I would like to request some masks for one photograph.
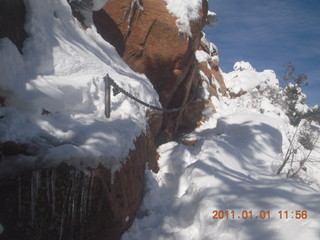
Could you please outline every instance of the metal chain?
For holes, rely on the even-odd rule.
[[[179,111],[186,106],[191,103],[197,94],[199,89],[200,84],[198,84],[197,88],[194,95],[192,97],[189,101],[178,108],[174,108],[170,109],[162,108],[146,103],[139,99],[134,96],[125,90],[115,83],[115,82],[110,76],[109,79],[110,85],[112,85],[116,91],[113,91],[114,95],[118,94],[120,92],[132,99],[141,104],[149,108],[160,111],[169,113],[171,112],[175,112]]]

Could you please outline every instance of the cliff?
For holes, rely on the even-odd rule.
[[[1,16],[3,27],[0,32],[0,62],[2,77],[0,87],[1,113],[0,124],[1,170],[0,191],[0,223],[4,230],[0,235],[0,239],[111,239],[119,239],[122,233],[132,224],[143,195],[144,170],[147,166],[154,171],[158,171],[156,147],[160,144],[176,138],[183,133],[190,132],[204,121],[206,108],[213,111],[214,107],[210,102],[210,97],[227,94],[218,66],[217,51],[203,36],[202,29],[206,22],[208,6],[206,0],[198,2],[196,10],[186,20],[176,15],[168,8],[170,2],[149,0],[141,1],[111,0],[98,12],[93,8],[86,9],[70,1],[72,7],[64,0],[29,1],[26,5],[23,0],[1,1]],[[111,119],[106,119],[104,115],[104,88],[102,79],[107,73],[122,87],[145,102],[159,107],[158,94],[162,108],[179,110],[172,112],[151,111],[122,95],[113,97]],[[135,73],[131,69],[146,76]]]

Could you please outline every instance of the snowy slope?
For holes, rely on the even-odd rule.
[[[160,170],[158,174],[146,172],[147,178],[144,201],[138,213],[138,217],[131,228],[123,236],[123,240],[146,239],[170,239],[197,240],[201,239],[238,240],[254,240],[258,239],[267,240],[297,240],[304,239],[317,240],[320,236],[320,215],[319,210],[320,194],[309,186],[300,182],[275,175],[275,171],[282,157],[283,145],[287,141],[286,134],[288,130],[288,120],[282,110],[273,105],[264,97],[257,98],[256,86],[245,84],[254,81],[263,88],[267,82],[277,88],[278,84],[276,77],[271,70],[260,74],[253,69],[249,69],[240,74],[240,70],[224,75],[229,87],[245,87],[249,93],[233,100],[223,97],[218,100],[212,99],[217,109],[217,113],[213,115],[206,123],[186,137],[190,140],[197,140],[196,146],[186,146],[173,141],[159,147],[160,161],[159,159]],[[237,75],[242,78],[237,85],[231,85],[232,80]],[[213,211],[220,211],[220,219]],[[250,76],[244,82],[244,75]]]
[[[27,21],[25,27],[29,36],[24,43],[23,55],[20,55],[15,46],[7,39],[0,39],[0,70],[1,74],[0,95],[6,97],[6,107],[1,108],[0,134],[2,142],[13,141],[30,145],[35,152],[36,157],[29,157],[29,161],[23,160],[20,164],[32,164],[37,160],[55,164],[64,161],[79,168],[94,167],[101,163],[115,171],[120,168],[129,150],[134,148],[133,142],[146,128],[146,108],[130,100],[122,94],[112,97],[112,104],[111,119],[106,119],[104,115],[104,83],[103,78],[107,73],[114,79],[116,83],[135,96],[148,103],[158,105],[158,97],[149,81],[145,76],[133,72],[121,59],[114,48],[103,40],[94,27],[84,30],[73,16],[66,0],[31,0],[26,2],[27,12]],[[43,110],[51,113],[42,115]]]

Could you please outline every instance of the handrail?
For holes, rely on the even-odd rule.
[[[113,95],[115,96],[120,92],[139,103],[149,108],[160,111],[169,113],[172,112],[176,112],[182,109],[186,106],[192,102],[196,95],[197,95],[200,84],[199,84],[195,93],[191,99],[189,101],[178,108],[174,108],[170,109],[158,107],[145,102],[139,99],[128,92],[115,83],[115,82],[108,74],[104,77],[105,87],[105,114],[106,118],[110,118],[111,108],[111,85],[113,88]]]

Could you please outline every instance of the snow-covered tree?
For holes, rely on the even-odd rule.
[[[302,92],[301,88],[298,84],[294,84],[290,83],[284,88],[283,92],[284,94],[283,101],[284,99],[286,113],[289,118],[292,125],[297,126],[303,118],[305,114],[307,111],[306,99],[306,95]]]
[[[315,105],[317,106],[311,107],[309,108],[307,113],[306,113],[304,117],[310,121],[313,121],[319,124],[320,124],[320,107],[319,105]]]
[[[297,126],[304,117],[308,110],[306,103],[306,95],[302,91],[301,86],[308,86],[307,78],[307,74],[298,74],[296,77],[296,69],[294,65],[290,62],[285,65],[285,75],[283,79],[286,84],[283,90],[283,98],[282,98],[287,116],[288,116],[292,125]]]

